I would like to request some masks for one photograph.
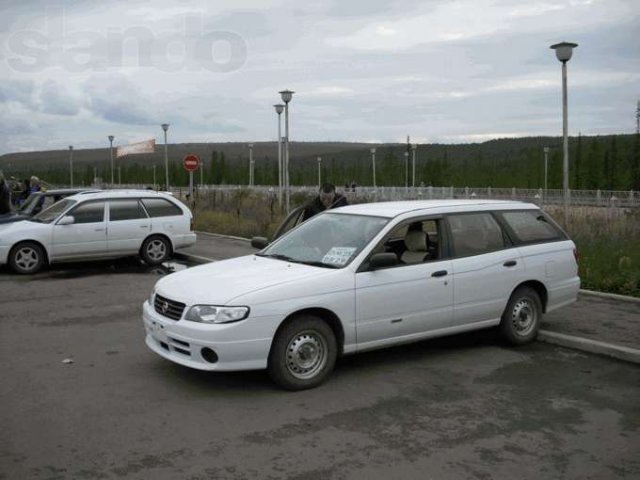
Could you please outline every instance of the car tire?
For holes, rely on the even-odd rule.
[[[268,372],[273,381],[280,386],[288,390],[301,390],[316,387],[324,381],[334,368],[337,356],[337,342],[333,331],[329,325],[321,319],[313,316],[305,316],[296,318],[281,329],[277,334],[272,346],[268,361]]]
[[[165,237],[159,236],[153,236],[146,239],[143,243],[141,249],[140,254],[145,263],[151,266],[155,266],[159,265],[171,257],[171,246],[169,242]]]
[[[503,337],[510,343],[514,345],[521,345],[529,343],[535,339],[538,333],[540,326],[543,312],[542,303],[538,294],[535,290],[529,287],[520,287],[513,292],[502,316],[500,326],[500,330]]]
[[[43,266],[45,259],[45,254],[43,248],[38,244],[34,242],[21,242],[12,248],[9,255],[9,263],[11,268],[18,274],[33,274],[39,271]]]

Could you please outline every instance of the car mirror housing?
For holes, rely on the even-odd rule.
[[[373,270],[390,267],[394,266],[398,264],[398,259],[395,253],[377,253],[372,255],[369,261],[370,265]]]
[[[61,219],[59,220],[57,224],[60,225],[69,225],[74,223],[75,221],[74,217],[70,215],[66,215]]]
[[[263,237],[253,237],[251,241],[251,246],[254,248],[258,249],[262,249],[268,246],[269,242],[267,238]]]

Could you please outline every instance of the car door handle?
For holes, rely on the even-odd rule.
[[[503,266],[508,267],[512,267],[517,265],[517,261],[513,260],[511,260],[504,263]]]
[[[140,228],[144,229],[149,228],[147,225],[141,225]]]
[[[102,228],[98,228],[94,230],[97,232],[103,231],[106,229]]]
[[[440,277],[445,276],[449,273],[445,270],[440,270],[442,271],[437,271],[431,274],[433,275],[430,276],[435,277]]]

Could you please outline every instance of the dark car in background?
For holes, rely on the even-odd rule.
[[[15,212],[10,214],[0,215],[0,224],[10,223],[27,219],[33,216],[62,199],[75,194],[95,190],[81,189],[52,189],[44,191],[33,192]]]

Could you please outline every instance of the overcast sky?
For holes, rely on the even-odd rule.
[[[569,134],[633,133],[636,103],[640,96],[640,0],[555,0],[543,1],[487,0],[436,1],[384,0],[336,0],[124,1],[120,2],[3,0],[0,4],[0,154],[19,151],[108,146],[107,134],[115,134],[117,145],[154,137],[162,141],[161,122],[170,123],[169,142],[265,141],[277,138],[277,118],[272,105],[279,102],[278,91],[288,88],[296,92],[290,105],[292,141],[353,141],[382,142],[405,141],[408,134],[417,142],[476,142],[500,137],[561,135],[561,66],[548,46],[564,40],[579,43],[569,64]]]

